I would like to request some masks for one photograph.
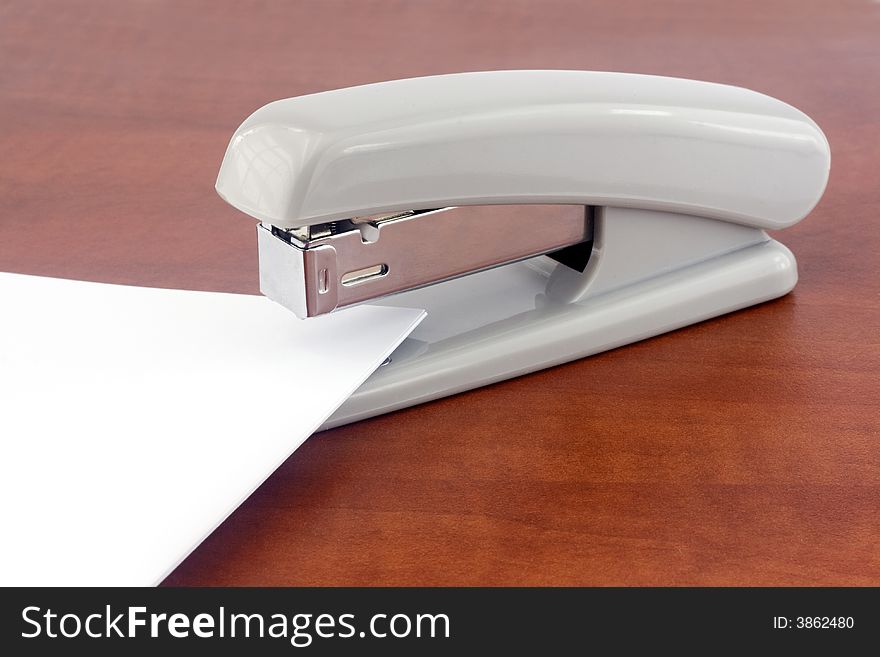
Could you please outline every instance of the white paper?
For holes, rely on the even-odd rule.
[[[159,582],[260,484],[378,367],[425,316],[421,310],[363,305],[304,322],[264,297],[118,286],[0,273],[0,585],[151,585]]]

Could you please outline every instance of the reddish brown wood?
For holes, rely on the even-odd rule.
[[[880,413],[878,409],[880,326],[878,154],[880,150],[880,5],[866,1],[614,2],[226,2],[4,2],[0,13],[0,270],[135,284],[244,292],[257,292],[253,223],[218,199],[212,186],[229,134],[249,112],[271,99],[371,81],[459,70],[540,67],[637,71],[730,82],[770,93],[807,111],[825,130],[835,154],[829,192],[811,217],[782,236],[800,260],[801,282],[787,298],[596,357],[326,433],[309,441],[165,581],[169,584],[763,584],[880,584]]]

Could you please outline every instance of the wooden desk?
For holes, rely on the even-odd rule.
[[[165,581],[174,585],[795,584],[880,584],[880,385],[880,226],[876,220],[880,206],[880,4],[865,1],[583,2],[244,2],[6,2],[0,11],[0,270],[132,284],[257,293],[253,222],[219,200],[212,187],[229,135],[247,114],[270,99],[386,79],[464,70],[543,67],[635,71],[734,83],[769,93],[804,109],[823,127],[833,147],[833,171],[826,197],[809,218],[780,237],[799,258],[801,281],[786,298],[605,354],[323,434],[309,441]]]

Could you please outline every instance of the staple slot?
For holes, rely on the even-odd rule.
[[[341,284],[344,286],[352,286],[361,284],[374,279],[383,277],[388,273],[389,269],[387,264],[376,265],[348,272],[341,277]]]
[[[327,268],[322,268],[319,273],[318,278],[318,290],[319,294],[324,294],[328,292],[329,288],[329,276]]]

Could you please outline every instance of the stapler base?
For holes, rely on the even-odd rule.
[[[384,299],[385,304],[426,308],[428,315],[419,328],[393,354],[390,361],[370,377],[320,429],[324,430],[482,386],[605,351],[781,296],[792,290],[797,280],[796,262],[790,250],[756,230],[756,243],[631,284],[574,302],[558,302],[548,295],[548,271],[555,266],[544,256]]]

